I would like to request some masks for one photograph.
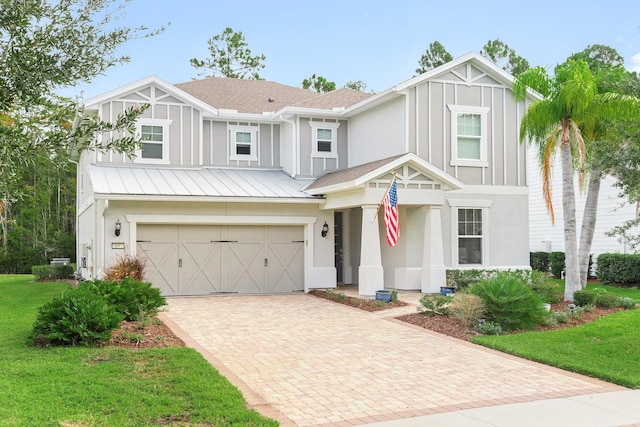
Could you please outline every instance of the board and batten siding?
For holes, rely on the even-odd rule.
[[[300,167],[299,176],[310,177],[316,177],[326,172],[346,168],[348,164],[348,148],[347,150],[348,125],[347,121],[343,120],[301,117],[299,118],[300,130],[299,134],[300,138],[300,151],[299,155],[300,159]],[[336,137],[335,141],[337,145],[336,156],[324,156],[314,155],[313,150],[314,137],[313,133],[313,129],[308,123],[313,122],[322,127],[321,123],[325,123],[339,126],[336,130]]]
[[[527,161],[525,145],[519,143],[519,125],[525,109],[525,103],[513,101],[511,88],[500,83],[470,64],[463,64],[454,70],[406,89],[404,96],[398,96],[360,116],[353,117],[350,124],[350,166],[356,165],[407,152],[412,152],[466,184],[502,186],[527,186]],[[452,157],[451,122],[452,118],[451,105],[488,108],[486,133],[487,139],[486,155],[488,165],[480,167],[458,166],[451,164]]]

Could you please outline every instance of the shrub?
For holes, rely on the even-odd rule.
[[[391,291],[390,296],[390,302],[397,302],[398,298],[397,289],[396,291],[395,289]]]
[[[438,294],[425,294],[420,300],[420,306],[418,306],[418,311],[421,313],[431,317],[435,315],[446,315],[450,314],[450,304],[453,298],[454,297],[449,296],[445,296]]]
[[[33,327],[31,338],[36,345],[74,345],[91,346],[108,341],[111,335],[111,331],[118,326],[119,322],[123,320],[123,316],[117,312],[115,308],[109,305],[104,298],[84,288],[71,288],[38,309],[38,315]]]
[[[530,252],[530,265],[533,270],[540,271],[545,273],[549,272],[549,252]]]
[[[626,309],[628,310],[632,309],[636,309],[637,303],[634,299],[627,297],[625,297],[620,299],[620,305]]]
[[[599,292],[596,294],[595,305],[604,308],[612,308],[621,306],[621,298],[615,294],[608,292]]]
[[[551,252],[549,255],[549,265],[551,274],[557,279],[560,279],[562,275],[562,271],[564,271],[565,267],[565,252]]]
[[[552,304],[558,302],[561,298],[558,284],[552,281],[546,273],[534,270],[530,272],[528,283],[527,283],[533,292],[541,298],[543,302]]]
[[[144,271],[146,260],[137,256],[135,257],[127,254],[123,256],[116,256],[116,261],[113,265],[106,268],[105,270],[103,279],[108,282],[120,282],[126,278],[131,278],[140,281],[144,281]]]
[[[579,306],[586,306],[595,303],[596,299],[596,292],[589,290],[579,290],[574,292],[574,303]]]
[[[636,254],[599,254],[597,261],[597,277],[602,283],[615,284],[623,286],[631,286],[640,284],[640,255]]]
[[[74,273],[74,269],[72,265],[37,265],[32,267],[32,273],[35,277],[35,281],[45,281],[52,280],[67,279],[72,278]]]
[[[447,286],[454,287],[461,289],[467,287],[496,274],[496,270],[488,270],[471,269],[467,270],[446,270],[446,280]]]
[[[152,287],[150,283],[136,280],[129,278],[125,278],[120,283],[97,280],[84,282],[80,283],[79,287],[87,289],[104,298],[111,305],[115,308],[117,312],[123,315],[125,320],[137,320],[141,313],[148,315],[155,315],[160,307],[166,305],[166,299],[160,295],[160,289]]]
[[[477,325],[479,319],[483,317],[485,310],[484,304],[481,298],[476,295],[465,293],[459,293],[454,296],[451,305],[451,315],[457,318],[467,327],[473,327]]]
[[[515,274],[508,272],[503,272],[490,279],[478,283],[471,288],[471,292],[481,298],[485,304],[487,319],[499,323],[504,330],[527,329],[533,329],[535,325],[541,323],[547,314],[540,298]]]
[[[485,322],[480,322],[476,328],[476,331],[484,335],[499,335],[503,333],[501,325],[497,323],[489,321],[483,321]]]

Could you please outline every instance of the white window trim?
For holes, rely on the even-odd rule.
[[[488,107],[470,106],[447,104],[448,109],[451,111],[451,157],[450,166],[488,167],[488,142],[487,129],[488,115],[490,108]],[[458,159],[457,152],[457,142],[458,138],[457,125],[458,114],[481,114],[480,160],[468,159]]]
[[[162,149],[162,159],[158,159],[142,158],[142,149],[136,149],[134,163],[159,164],[170,164],[169,157],[169,127],[173,120],[166,119],[162,119],[140,118],[136,124],[136,138],[141,138],[141,129],[143,125],[154,126],[161,126],[163,134]]]
[[[341,124],[338,122],[329,122],[309,121],[308,123],[312,130],[312,135],[311,139],[312,143],[312,157],[327,158],[338,158],[337,145],[337,130]],[[318,142],[317,133],[318,129],[327,129],[331,130],[332,137],[331,142],[331,152],[318,151]]]
[[[452,207],[451,214],[451,246],[452,266],[463,268],[472,269],[480,267],[485,267],[490,265],[489,258],[489,243],[490,237],[489,220],[490,208],[492,204],[492,200],[449,199],[448,204]],[[459,209],[482,209],[482,259],[481,264],[460,264],[458,251],[459,247],[458,224],[458,219]]]
[[[259,126],[243,125],[228,125],[228,133],[227,131],[229,146],[229,159],[237,161],[258,161],[258,146]],[[237,132],[245,132],[251,134],[251,144],[250,146],[251,154],[236,154],[236,140],[235,136]]]

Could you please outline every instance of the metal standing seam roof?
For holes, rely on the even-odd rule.
[[[305,179],[293,179],[281,170],[276,170],[217,168],[174,168],[123,166],[106,166],[93,164],[87,167],[94,193],[104,195],[143,196],[167,196],[233,197],[244,198],[285,198],[314,199],[318,198],[301,191],[313,180]]]

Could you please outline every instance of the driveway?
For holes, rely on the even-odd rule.
[[[349,426],[489,406],[623,390],[618,386],[507,355],[397,321],[392,317],[415,311],[415,306],[370,313],[304,294],[289,295],[249,296],[182,297],[168,298],[168,308],[161,318],[189,345],[197,349],[226,377],[242,391],[249,405],[263,414],[279,420],[283,426],[340,425]]]

